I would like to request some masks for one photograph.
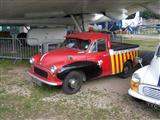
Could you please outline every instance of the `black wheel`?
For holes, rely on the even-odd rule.
[[[119,74],[119,77],[124,78],[126,78],[130,76],[132,72],[132,66],[131,61],[130,63],[129,61],[125,63],[123,69],[122,73]]]
[[[84,76],[83,72],[77,71],[73,71],[71,72],[65,77],[64,82],[62,88],[63,88],[63,92],[67,94],[72,94],[76,93],[80,90],[82,83],[85,78],[85,74]]]

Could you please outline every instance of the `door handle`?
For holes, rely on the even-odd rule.
[[[104,54],[103,56],[105,57],[109,55],[110,54]]]

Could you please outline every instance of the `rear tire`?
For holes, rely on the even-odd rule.
[[[133,69],[131,68],[133,68],[131,62],[127,61],[124,65],[122,73],[119,74],[119,77],[124,78],[126,78],[130,76],[132,72]]]
[[[85,78],[85,76],[83,72],[79,71],[73,71],[71,72],[65,77],[64,82],[62,88],[63,88],[63,92],[67,94],[72,94],[77,93],[80,89],[82,85],[83,81]]]

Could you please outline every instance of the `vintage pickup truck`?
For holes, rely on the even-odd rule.
[[[67,94],[71,94],[75,93],[79,91],[83,82],[89,79],[93,78],[97,78],[110,75],[118,74],[124,78],[128,77],[131,73],[133,68],[136,63],[135,59],[139,53],[139,45],[126,44],[122,43],[110,42],[110,36],[104,33],[94,32],[81,32],[83,33],[78,33],[67,35],[62,47],[52,51],[46,53],[42,55],[38,54],[34,56],[29,60],[32,65],[31,69],[28,72],[31,77],[32,75],[33,81],[47,84],[49,85],[58,86],[62,85],[63,91]]]
[[[130,83],[131,83],[131,87],[128,91],[129,95],[133,96],[134,97],[145,101],[160,106],[160,43],[159,46],[158,46],[154,56],[150,64],[150,65],[145,66],[139,69],[133,74],[132,79]]]

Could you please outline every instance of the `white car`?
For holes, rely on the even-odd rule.
[[[150,64],[150,65],[145,66],[141,68],[136,71],[135,72],[132,77],[131,82],[130,80],[131,87],[128,91],[129,95],[133,96],[132,97],[140,99],[150,103],[156,104],[156,105],[160,106],[160,42],[159,44],[156,51],[154,56]]]

